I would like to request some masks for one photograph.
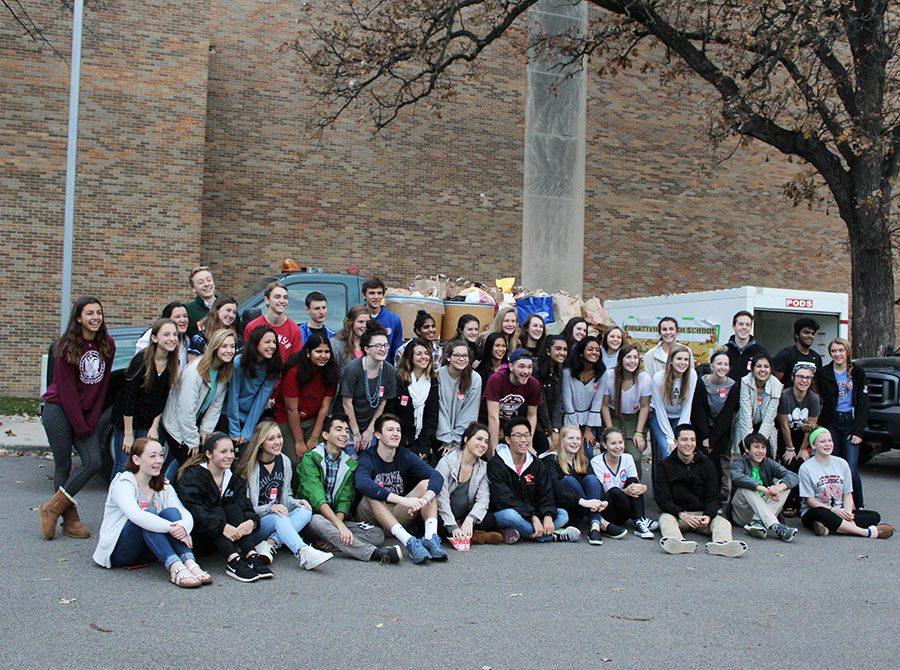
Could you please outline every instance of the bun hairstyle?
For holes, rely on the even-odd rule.
[[[430,320],[436,322],[433,316],[424,310],[418,310],[415,318],[414,323],[413,329],[416,334],[418,334],[422,327]]]
[[[388,334],[385,328],[375,319],[370,319],[366,325],[366,329],[360,338],[360,347],[364,349],[369,346],[372,338],[379,335],[387,338]]]
[[[722,347],[712,352],[709,358],[709,364],[711,365],[715,360],[719,356],[725,355],[724,356],[728,357],[728,352],[726,348]]]

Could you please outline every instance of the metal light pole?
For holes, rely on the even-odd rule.
[[[74,0],[73,21],[69,107],[66,174],[65,205],[60,306],[60,333],[66,328],[71,303],[73,240],[77,157],[78,115],[80,87],[80,69],[83,19],[83,0]]]

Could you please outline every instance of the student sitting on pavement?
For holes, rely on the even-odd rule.
[[[576,522],[586,515],[589,519],[589,544],[600,547],[604,535],[614,538],[622,538],[627,534],[627,530],[608,521],[601,513],[606,510],[608,504],[603,497],[603,490],[597,477],[590,468],[590,460],[586,454],[582,431],[578,425],[568,424],[561,429],[556,449],[540,455],[541,464],[553,474],[553,489],[557,504],[565,509],[571,519]]]
[[[814,452],[814,457],[804,462],[799,471],[801,507],[801,519],[804,526],[813,530],[816,535],[843,534],[872,538],[890,538],[895,530],[890,524],[882,523],[880,514],[870,509],[854,509],[852,475],[847,460],[833,455],[834,445],[832,434],[827,428],[819,427],[810,434],[809,440]]]
[[[427,560],[445,561],[449,558],[438,537],[437,498],[443,484],[442,476],[411,450],[400,446],[402,439],[401,426],[398,418],[391,414],[384,414],[375,421],[375,437],[378,445],[361,453],[355,475],[356,488],[363,497],[358,506],[356,514],[360,520],[378,524],[402,543],[406,548],[413,563],[420,564]],[[420,517],[424,522],[424,535],[422,539],[411,535],[409,531]]]
[[[653,531],[658,529],[658,523],[646,517],[644,497],[648,487],[640,483],[637,466],[632,455],[625,452],[626,441],[623,431],[618,428],[607,428],[602,435],[602,452],[595,455],[590,463],[593,472],[596,476],[603,492],[602,497],[608,504],[602,516],[618,526],[624,525],[629,520],[633,521],[637,537],[645,539],[654,539]]]
[[[490,457],[488,426],[473,421],[464,431],[461,438],[461,447],[448,450],[435,467],[445,480],[438,498],[438,510],[445,534],[454,541],[467,539],[476,544],[498,544],[503,541],[514,543],[519,535],[509,529],[499,532],[493,515],[489,510],[490,498],[486,458]]]
[[[358,460],[344,451],[350,441],[350,429],[346,418],[342,416],[332,416],[325,419],[322,432],[323,442],[307,452],[296,469],[300,483],[299,492],[311,505],[314,513],[308,527],[310,532],[331,546],[330,551],[336,551],[361,561],[379,561],[383,563],[398,563],[402,557],[401,549],[396,545],[380,547],[385,538],[383,531],[377,525],[348,519],[355,494],[354,478]]]
[[[539,542],[560,541],[578,541],[581,534],[576,527],[566,527],[569,515],[563,507],[558,507],[553,488],[553,474],[529,450],[532,434],[530,421],[523,417],[514,417],[504,424],[503,431],[506,442],[499,445],[496,453],[488,464],[488,476],[490,487],[490,505],[498,527],[513,529],[519,534]]]
[[[165,458],[164,449],[158,441],[142,437],[135,440],[130,452],[125,471],[116,475],[110,486],[105,505],[98,545],[93,555],[94,562],[103,567],[130,567],[156,559],[167,568],[172,583],[182,588],[193,588],[212,582],[212,578],[195,562],[190,534],[193,528],[193,518],[179,500],[174,489],[163,477],[162,468]]]
[[[712,541],[706,543],[706,551],[711,554],[729,557],[737,557],[746,553],[747,543],[733,540],[731,524],[721,514],[720,482],[712,460],[696,450],[696,432],[690,424],[681,424],[675,427],[675,449],[659,466],[654,493],[657,504],[662,513],[659,520],[662,537],[659,544],[669,554],[691,553],[697,550],[696,542],[684,540],[682,531],[691,531],[712,536]]]
[[[220,432],[213,432],[205,441],[200,453],[188,460],[179,470],[176,488],[179,497],[194,519],[194,546],[200,554],[218,552],[226,559],[226,575],[242,582],[255,582],[262,578],[271,578],[273,574],[267,563],[267,559],[257,553],[251,536],[259,526],[259,519],[246,493],[246,482],[240,475],[232,472],[231,467],[234,461],[234,444],[228,436]]]
[[[332,554],[307,545],[300,536],[300,531],[309,523],[312,516],[311,505],[305,500],[294,498],[291,485],[291,461],[283,452],[284,438],[277,423],[268,421],[258,423],[238,470],[247,483],[247,495],[259,520],[259,526],[253,536],[257,551],[271,562],[278,547],[286,545],[305,569],[312,570],[332,558]]]
[[[759,433],[751,433],[743,442],[743,455],[735,459],[731,466],[732,491],[731,512],[733,522],[742,526],[752,536],[763,539],[770,535],[786,542],[792,541],[797,530],[778,521],[778,517],[791,492],[799,483],[798,477],[778,462],[768,457],[769,440]]]

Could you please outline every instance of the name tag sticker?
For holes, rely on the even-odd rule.
[[[383,385],[379,387],[379,397],[381,397],[383,396],[385,391],[385,387]]]
[[[405,396],[401,396],[400,402],[401,406],[407,406],[409,401],[409,397],[404,395]]]

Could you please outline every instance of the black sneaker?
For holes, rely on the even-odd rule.
[[[402,558],[402,551],[398,545],[391,545],[383,547],[377,547],[371,556],[370,561],[377,561],[383,564],[396,564],[400,562]]]
[[[273,578],[274,574],[270,567],[266,564],[265,559],[259,554],[252,555],[252,557],[245,559],[247,563],[254,572],[256,572],[260,579],[266,579]]]
[[[260,576],[244,559],[237,557],[226,563],[226,574],[231,577],[239,581],[247,583],[258,581]]]
[[[602,546],[603,542],[602,536],[602,532],[598,529],[591,529],[588,534],[589,544],[596,546]]]
[[[628,532],[625,528],[612,523],[608,523],[606,527],[602,532],[609,537],[616,539],[622,538],[626,536]]]

